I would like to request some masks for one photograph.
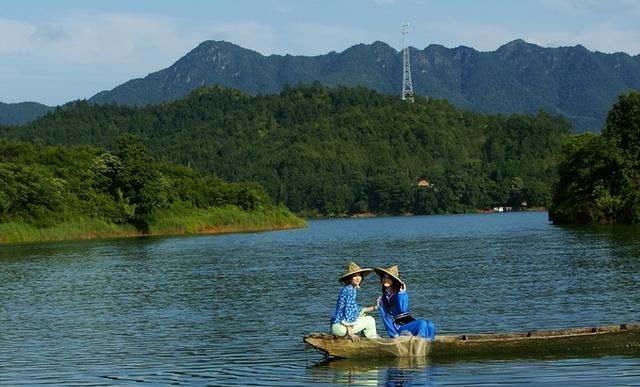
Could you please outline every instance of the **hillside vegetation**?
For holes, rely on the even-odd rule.
[[[564,157],[559,167],[559,180],[555,188],[552,204],[549,212],[551,220],[557,224],[640,224],[640,92],[635,91],[621,96],[609,113],[606,124],[600,135],[587,133],[573,139],[565,148],[563,152]]]
[[[565,119],[540,111],[533,115],[491,115],[458,110],[446,101],[418,97],[414,104],[366,88],[326,87],[315,84],[287,87],[279,94],[254,96],[236,90],[217,87],[200,89],[183,99],[170,103],[140,107],[92,104],[80,101],[58,108],[44,117],[24,126],[1,128],[0,135],[41,144],[70,145],[89,144],[111,150],[118,148],[116,140],[121,132],[139,136],[153,159],[162,163],[185,166],[226,181],[258,183],[272,200],[304,216],[340,216],[364,213],[389,214],[459,213],[498,206],[527,207],[549,206],[561,149],[571,136],[571,126]]]
[[[252,231],[304,226],[304,222],[280,206],[274,206],[262,187],[254,183],[226,183],[215,176],[200,174],[188,168],[154,162],[138,136],[123,132],[116,137],[113,152],[90,146],[46,146],[0,138],[0,242],[12,242],[140,235],[199,233],[225,231]]]

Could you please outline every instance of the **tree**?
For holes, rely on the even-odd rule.
[[[119,192],[127,204],[134,206],[133,216],[128,220],[143,232],[148,231],[149,225],[154,219],[158,209],[164,206],[166,199],[163,195],[161,176],[157,170],[153,168],[151,156],[139,136],[123,132],[117,139],[114,154],[120,161],[121,165],[119,170],[114,177],[114,192]]]
[[[32,165],[21,165],[12,163],[10,164],[0,164],[0,177],[3,182],[0,192],[0,221],[5,221],[16,219],[43,227],[54,224],[61,219],[65,219],[67,202],[66,197],[65,181],[55,177],[47,167],[38,164]]]
[[[640,155],[640,93],[632,91],[629,95],[621,96],[609,113],[605,127],[600,136],[585,134],[576,138],[564,151],[565,159],[559,164],[559,179],[557,183],[549,212],[550,218],[555,224],[620,223],[640,223],[640,163],[637,159]]]
[[[640,162],[640,92],[633,90],[630,94],[619,96],[618,102],[612,108],[608,114],[605,126],[601,133],[603,137],[613,142],[615,147],[624,153],[627,160],[631,161],[635,168]]]

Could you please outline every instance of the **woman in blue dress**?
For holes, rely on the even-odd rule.
[[[335,310],[331,320],[331,331],[334,336],[341,337],[347,337],[353,341],[358,341],[360,331],[368,338],[378,338],[375,320],[372,316],[365,315],[365,313],[377,310],[378,306],[366,307],[359,307],[356,302],[357,289],[359,289],[362,281],[366,275],[373,271],[373,269],[367,268],[363,269],[353,262],[350,262],[346,274],[342,275],[339,279],[344,285],[338,297]]]
[[[406,285],[399,277],[397,264],[387,269],[377,268],[373,268],[380,278],[382,286],[382,294],[378,299],[378,304],[385,329],[388,335],[393,338],[403,335],[409,335],[417,336],[433,340],[435,337],[435,324],[427,320],[413,318],[409,311],[409,298]]]

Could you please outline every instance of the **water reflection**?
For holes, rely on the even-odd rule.
[[[412,358],[406,358],[379,360],[353,360],[349,359],[325,360],[317,363],[310,367],[312,380],[327,382],[326,378],[330,375],[332,383],[337,385],[356,386],[427,386],[432,385],[429,381],[431,367],[426,358],[416,357]]]

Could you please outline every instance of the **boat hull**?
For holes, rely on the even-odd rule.
[[[367,358],[428,357],[430,362],[440,362],[464,360],[487,359],[577,357],[588,357],[610,355],[627,355],[640,356],[640,324],[623,324],[617,325],[559,330],[515,333],[459,335],[440,335],[433,341],[415,337],[371,339],[363,338],[356,342],[343,338],[339,338],[323,333],[312,333],[305,336],[303,341],[323,354],[327,358],[341,358],[358,359]]]

